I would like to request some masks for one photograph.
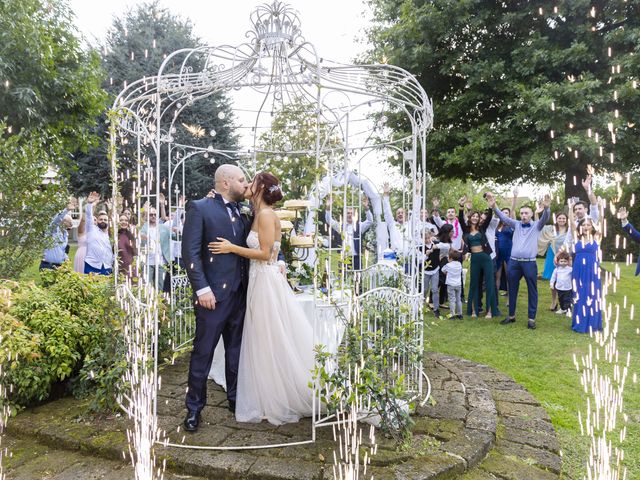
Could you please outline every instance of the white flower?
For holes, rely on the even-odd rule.
[[[251,211],[249,207],[245,205],[242,205],[240,211],[241,214],[244,215],[250,215],[251,213]]]

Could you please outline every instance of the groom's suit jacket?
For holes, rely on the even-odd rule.
[[[223,301],[240,288],[246,289],[248,280],[248,261],[242,257],[234,254],[223,254],[215,255],[208,250],[208,243],[215,241],[220,237],[224,238],[237,245],[246,247],[246,239],[251,226],[250,219],[245,215],[240,215],[240,219],[232,223],[228,209],[221,195],[216,194],[214,198],[205,198],[189,202],[187,208],[182,240],[182,256],[189,280],[195,293],[207,287],[211,288],[217,301]]]

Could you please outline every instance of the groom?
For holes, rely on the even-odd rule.
[[[229,410],[235,412],[238,367],[246,304],[246,294],[248,278],[248,265],[245,259],[234,254],[214,255],[208,251],[208,243],[222,237],[237,245],[246,247],[246,239],[251,226],[250,220],[239,212],[238,202],[243,200],[248,184],[241,169],[233,165],[223,164],[215,172],[215,196],[189,202],[183,229],[182,256],[192,288],[196,295],[195,305],[196,329],[189,368],[188,387],[185,403],[188,412],[183,425],[187,431],[197,431],[201,411],[206,404],[207,390],[206,384],[215,348],[222,334],[225,347],[225,370]]]

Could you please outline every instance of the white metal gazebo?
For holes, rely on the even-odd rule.
[[[414,76],[400,68],[384,64],[361,65],[332,62],[321,57],[312,44],[303,38],[298,14],[281,1],[258,6],[251,14],[252,29],[247,33],[248,43],[178,50],[167,57],[155,76],[146,77],[127,86],[118,96],[111,112],[111,154],[114,198],[123,182],[131,181],[138,213],[146,202],[157,207],[161,191],[166,195],[170,214],[178,219],[182,213],[178,198],[185,190],[185,163],[190,162],[235,162],[251,176],[262,166],[260,158],[302,155],[313,156],[326,175],[316,178],[316,187],[309,192],[305,231],[313,236],[323,196],[332,195],[342,198],[343,208],[360,206],[361,195],[369,196],[377,228],[391,232],[378,238],[384,240],[403,237],[395,247],[401,259],[394,272],[406,279],[400,288],[390,289],[360,277],[380,275],[374,266],[359,272],[336,268],[327,261],[324,273],[335,290],[352,292],[346,297],[374,296],[407,306],[410,318],[422,321],[421,268],[416,248],[416,223],[426,193],[413,188],[426,171],[426,136],[432,125],[432,108],[429,98]],[[157,441],[156,397],[159,386],[157,348],[159,323],[158,299],[153,287],[145,281],[146,255],[139,255],[134,266],[141,283],[134,285],[115,274],[120,301],[129,313],[128,335],[131,391],[125,395],[124,407],[137,423],[136,450],[144,450]],[[239,149],[216,148],[214,132],[207,147],[177,143],[174,134],[184,127],[180,116],[196,102],[206,102],[219,91],[231,98],[242,137]],[[403,229],[392,229],[393,219],[383,218],[383,199],[369,177],[379,176],[380,172],[364,172],[364,159],[372,157],[400,156],[403,160],[402,204],[414,213]],[[307,145],[291,145],[275,151],[259,140],[269,131],[274,113],[289,105],[306,105],[311,113],[305,126],[315,129],[314,141]],[[169,299],[174,317],[171,329],[172,345],[178,349],[189,343],[194,325],[189,312],[189,286],[185,273],[178,271],[172,277]],[[403,115],[412,129],[405,138],[394,138],[384,124],[384,114]],[[407,365],[408,389],[424,398],[422,365]],[[316,312],[336,307],[329,293],[314,288]],[[308,442],[315,440],[315,428],[333,422],[317,405]],[[320,240],[315,236],[315,248],[344,257],[344,249]],[[414,340],[423,347],[422,328],[417,329]],[[200,448],[237,448],[181,444],[174,446]],[[123,156],[136,167],[124,168]],[[358,281],[365,289],[353,290]],[[250,448],[270,447],[274,445],[258,445]]]

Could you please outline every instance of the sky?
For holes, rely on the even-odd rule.
[[[367,48],[364,38],[364,29],[368,26],[371,14],[363,0],[289,0],[285,2],[298,11],[304,38],[313,44],[321,57],[342,63],[350,63]],[[209,45],[238,45],[247,41],[246,32],[251,29],[250,14],[256,6],[266,2],[258,0],[160,0],[160,5],[167,8],[173,13],[192,21],[196,35]],[[67,0],[76,17],[76,24],[87,42],[94,45],[103,39],[115,16],[121,16],[125,11],[145,2],[139,0]],[[388,168],[381,165],[379,160],[373,159],[369,168],[373,170],[370,176],[376,178],[388,178]],[[520,189],[526,196],[534,191],[532,186],[527,185]],[[399,179],[399,172],[393,172],[393,180]]]
[[[287,0],[288,4],[299,12],[303,34],[307,40],[314,44],[322,56],[330,59],[347,63],[366,48],[355,40],[363,37],[362,29],[368,24],[369,13],[362,0]],[[245,33],[251,28],[250,14],[256,6],[267,2],[258,0],[161,0],[159,4],[180,16],[191,20],[196,34],[211,46],[223,44],[237,45],[246,41]],[[145,2],[137,0],[69,0],[69,4],[76,16],[79,29],[89,42],[95,43],[95,39],[102,39],[112,22],[114,16],[118,16],[137,5]]]

